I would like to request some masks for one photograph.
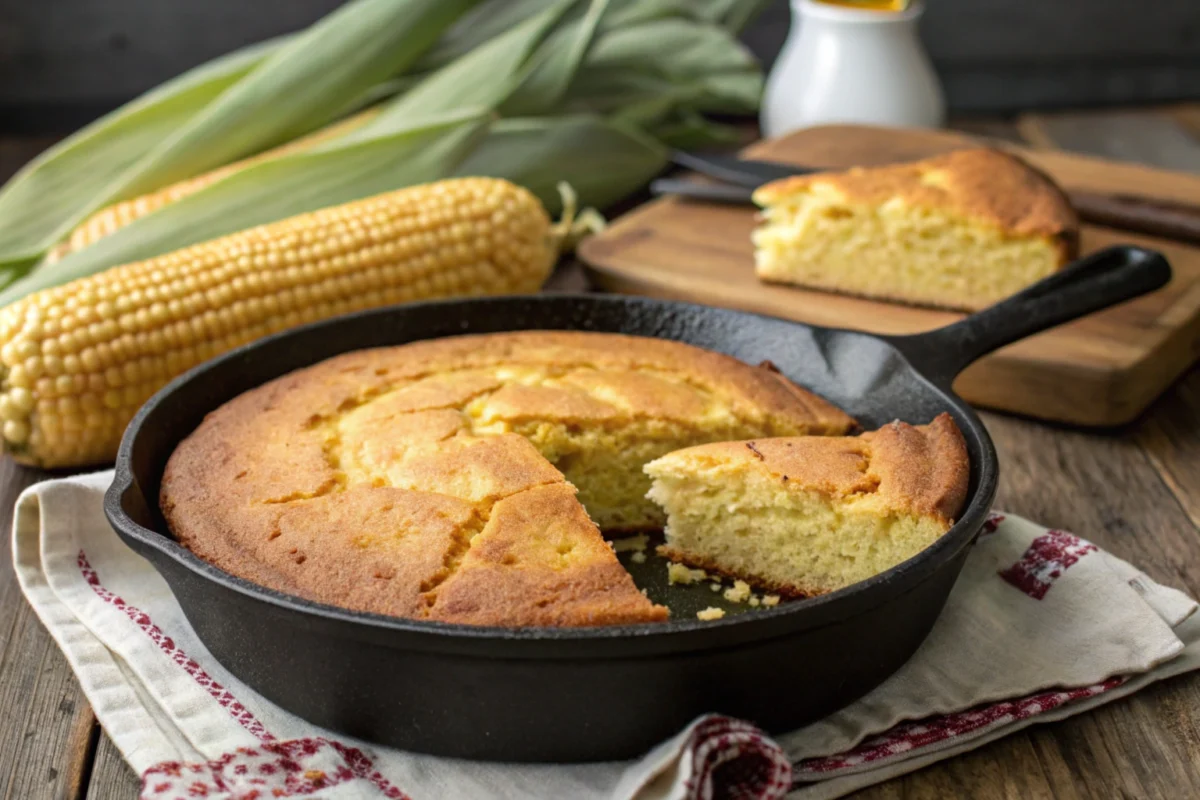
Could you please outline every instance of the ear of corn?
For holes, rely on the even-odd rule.
[[[388,131],[396,121],[455,107],[473,107],[494,104],[501,98],[485,78],[501,74],[515,74],[537,41],[570,5],[572,0],[560,0],[540,14],[470,53],[472,57],[460,61],[431,80],[422,83],[420,93],[405,93],[403,101],[387,104],[388,113],[379,119],[383,106],[375,106],[280,146],[135,198],[110,205],[89,217],[46,257],[46,264],[52,264],[134,221],[249,167],[295,153],[306,152],[326,143],[342,139],[342,143],[366,140]]]
[[[313,150],[253,164],[130,223],[90,245],[65,256],[59,263],[43,265],[0,293],[0,307],[34,292],[95,274],[104,269],[149,258],[243,229],[397,188],[432,181],[450,174],[486,129],[486,120],[479,110],[466,110],[409,130],[330,151]]]
[[[48,467],[78,466],[112,459],[126,424],[140,405],[171,378],[211,357],[271,333],[355,310],[435,297],[536,291],[550,272],[569,224],[555,228],[533,194],[504,180],[464,177],[406,189],[272,223],[30,295],[0,312],[0,429],[5,447],[20,461]]]
[[[552,25],[577,0],[558,0],[524,22],[433,73],[397,99],[379,106],[367,121],[310,146],[250,159],[186,186],[185,191],[154,195],[131,202],[144,213],[126,215],[121,225],[105,226],[106,235],[83,249],[67,247],[0,294],[0,306],[36,290],[95,273],[100,269],[149,257],[244,228],[391,189],[448,176],[482,132],[483,115],[506,98],[517,83],[528,57]]]

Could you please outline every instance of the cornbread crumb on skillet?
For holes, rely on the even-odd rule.
[[[757,275],[762,279],[854,295],[968,311],[986,307],[1059,270],[1077,255],[1079,221],[1066,196],[1049,178],[1010,154],[987,148],[961,150],[917,162],[787,178],[764,185],[755,192],[754,200],[763,208],[764,223],[754,233]]]
[[[702,445],[669,454],[645,466],[655,480],[649,496],[667,510],[666,542],[659,551],[676,562],[744,579],[755,586],[792,597],[823,594],[876,575],[922,551],[950,529],[965,500],[968,484],[968,458],[962,434],[945,412],[926,425],[915,427],[898,421],[856,437],[791,437]]]
[[[638,337],[580,332],[521,332],[447,338],[350,353],[286,375],[240,396],[211,413],[171,456],[163,477],[160,504],[172,533],[198,556],[233,574],[269,588],[354,610],[471,624],[521,626],[583,626],[663,620],[668,613],[639,592],[598,529],[633,530],[661,527],[663,515],[645,496],[650,484],[642,465],[678,448],[735,438],[844,433],[855,424],[846,414],[769,370],[684,344]]]

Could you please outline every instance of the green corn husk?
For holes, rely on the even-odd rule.
[[[547,0],[484,0],[454,23],[436,45],[421,58],[414,67],[417,72],[431,72],[442,67],[509,30],[521,24],[547,8]]]
[[[764,9],[772,0],[613,0],[614,7],[604,24],[612,28],[638,25],[652,21],[670,18],[680,18],[720,26],[730,33],[738,33]]]
[[[720,26],[731,33],[737,34],[764,9],[771,0],[607,0],[598,25],[600,32],[667,18],[678,18]],[[442,66],[526,20],[546,7],[546,0],[486,0],[462,16],[416,66],[418,72],[427,72]]]
[[[732,140],[729,129],[701,118],[699,112],[735,114],[755,111],[764,85],[756,60],[738,41],[721,28],[680,18],[667,18],[601,33],[574,79],[565,107],[570,110],[588,110],[610,113],[629,123],[639,125],[671,146],[703,147],[725,144]]]
[[[585,65],[589,70],[632,69],[685,80],[704,75],[757,70],[758,63],[751,53],[730,34],[720,28],[678,18],[670,18],[647,22],[637,26],[614,29],[598,39],[588,55]]]
[[[124,196],[136,195],[191,176],[306,134],[330,122],[342,107],[348,94],[357,94],[411,64],[463,10],[476,0],[360,0],[343,6],[289,42],[207,108],[203,114],[140,162],[138,172],[119,193]],[[269,114],[262,113],[262,104],[269,103]]]
[[[686,150],[728,149],[745,143],[746,133],[738,127],[713,121],[696,112],[684,109],[665,116],[646,127],[656,140],[673,149]]]
[[[609,0],[591,0],[584,15],[563,25],[543,43],[532,60],[529,72],[501,108],[506,116],[528,116],[548,113],[560,103],[579,67],[591,47],[600,23],[609,5]]]
[[[79,153],[68,144],[34,165],[0,192],[0,264],[18,271],[38,257],[91,212],[111,202],[144,193],[244,157],[324,125],[354,97],[413,63],[474,0],[355,0],[306,30],[267,50],[233,57],[233,65],[220,62],[199,69],[191,80],[158,97],[149,109],[161,117],[167,109],[183,107],[188,113],[178,115],[149,135],[122,141],[118,152],[108,152],[112,164],[98,165],[103,172],[84,184],[77,180],[82,161],[93,167],[97,152]],[[112,132],[101,126],[95,135]]]
[[[345,143],[371,138],[380,132],[409,124],[426,116],[465,106],[496,108],[507,99],[527,72],[527,65],[532,54],[564,12],[574,4],[575,0],[558,0],[513,28],[463,55],[431,74],[384,107],[377,117],[361,128],[326,145],[326,149],[337,148]]]
[[[647,183],[667,165],[667,150],[635,127],[589,114],[555,117],[503,119],[493,122],[486,138],[454,171],[456,176],[483,175],[508,179],[526,187],[538,197],[553,216],[563,210],[557,185],[564,181],[574,189],[581,204],[601,208],[614,204]],[[594,163],[604,164],[604,170],[595,169]],[[580,158],[579,153],[589,154],[587,159]]]
[[[212,101],[282,46],[285,40],[272,40],[230,53],[187,72],[91,124],[46,151],[23,168],[0,192],[0,264],[21,267],[39,258],[43,252],[69,232],[77,222],[105,201],[96,200],[149,149],[186,123]]]

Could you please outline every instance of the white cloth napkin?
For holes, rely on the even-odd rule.
[[[638,798],[834,798],[973,748],[1030,725],[1079,713],[1172,675],[1200,667],[1200,620],[1193,600],[1073,535],[995,514],[981,536],[931,636],[903,668],[868,696],[816,724],[772,739],[746,723],[715,715],[703,717],[638,761],[579,765],[512,765],[443,759],[386,749],[319,729],[269,703],[224,670],[197,639],[159,573],[118,539],[103,517],[101,503],[111,472],[41,483],[18,500],[13,531],[14,563],[26,597],[67,656],[102,726],[143,781],[141,798],[229,800],[282,797],[329,798]]]

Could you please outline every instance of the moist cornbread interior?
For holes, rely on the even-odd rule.
[[[914,427],[900,422],[854,437],[799,437],[709,444],[674,452],[645,466],[654,481],[650,496],[667,510],[666,542],[659,551],[676,561],[745,579],[756,586],[794,597],[826,593],[878,574],[925,549],[950,528],[966,497],[968,476],[967,452],[960,431],[945,413],[927,425]]]
[[[226,571],[280,591],[357,610],[464,623],[506,625],[596,625],[664,619],[668,612],[642,596],[599,531],[661,528],[663,513],[645,498],[650,479],[641,470],[648,461],[685,446],[736,438],[845,433],[854,423],[846,414],[772,371],[679,343],[602,333],[529,332],[450,338],[347,354],[298,371],[237,397],[214,412],[175,450],[165,470],[160,503],[172,531],[183,545]]]
[[[762,207],[762,225],[753,233],[757,275],[762,279],[831,291],[953,309],[974,310],[990,305],[1057,271],[1075,256],[1079,221],[1065,196],[1048,178],[1014,157],[992,149],[971,149],[911,163],[783,179],[758,188],[753,199]]]

